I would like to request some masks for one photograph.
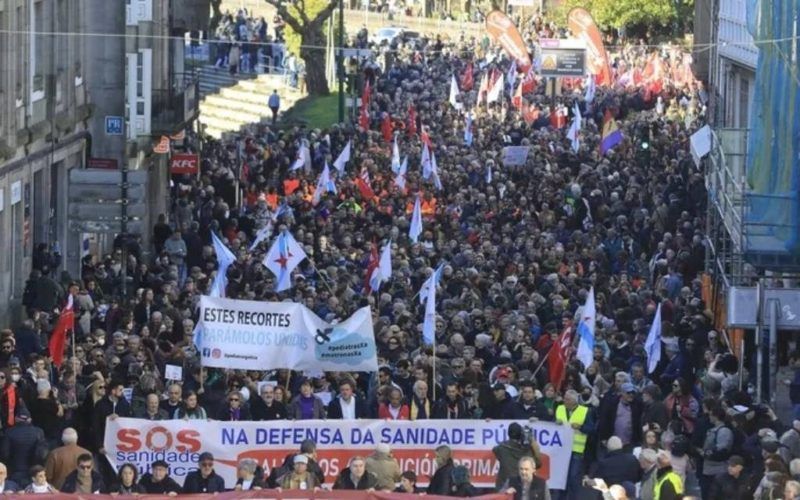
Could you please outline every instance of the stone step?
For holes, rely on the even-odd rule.
[[[209,128],[213,128],[226,131],[230,131],[239,130],[244,124],[236,119],[231,120],[214,116],[202,115],[201,113],[199,120],[202,124]]]
[[[231,121],[237,121],[243,124],[260,122],[262,115],[256,111],[248,112],[227,107],[219,107],[212,104],[204,103],[200,103],[200,109],[201,117],[214,117]]]
[[[249,102],[244,102],[226,98],[216,94],[208,95],[201,103],[201,109],[203,104],[210,105],[217,108],[226,109],[230,109],[236,111],[252,112],[261,114],[262,115],[271,115],[271,111],[266,102],[260,105]]]

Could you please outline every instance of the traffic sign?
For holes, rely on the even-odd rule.
[[[123,135],[124,122],[124,118],[120,116],[105,116],[105,129],[106,135]]]

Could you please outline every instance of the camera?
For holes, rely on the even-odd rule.
[[[533,430],[531,426],[525,425],[523,428],[523,432],[521,442],[523,445],[530,446],[534,439]]]

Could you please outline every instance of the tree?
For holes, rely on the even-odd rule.
[[[308,0],[296,0],[288,5],[280,0],[264,0],[269,4],[275,7],[278,13],[285,22],[288,28],[300,37],[300,46],[299,55],[305,63],[307,91],[313,95],[325,95],[329,94],[328,82],[325,74],[326,52],[325,48],[327,43],[323,28],[325,23],[339,4],[339,0]],[[287,34],[288,39],[292,34]]]
[[[572,7],[583,7],[590,12],[600,27],[605,29],[614,28],[618,29],[625,28],[643,27],[648,28],[669,27],[679,25],[683,26],[685,22],[685,17],[693,12],[693,0],[568,0],[562,4],[561,13],[565,16]]]

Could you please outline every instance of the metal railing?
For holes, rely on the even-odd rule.
[[[152,89],[152,98],[151,133],[155,135],[173,133],[178,131],[197,117],[199,110],[199,78],[195,74],[188,73],[181,75],[175,75],[172,87],[167,89]]]

